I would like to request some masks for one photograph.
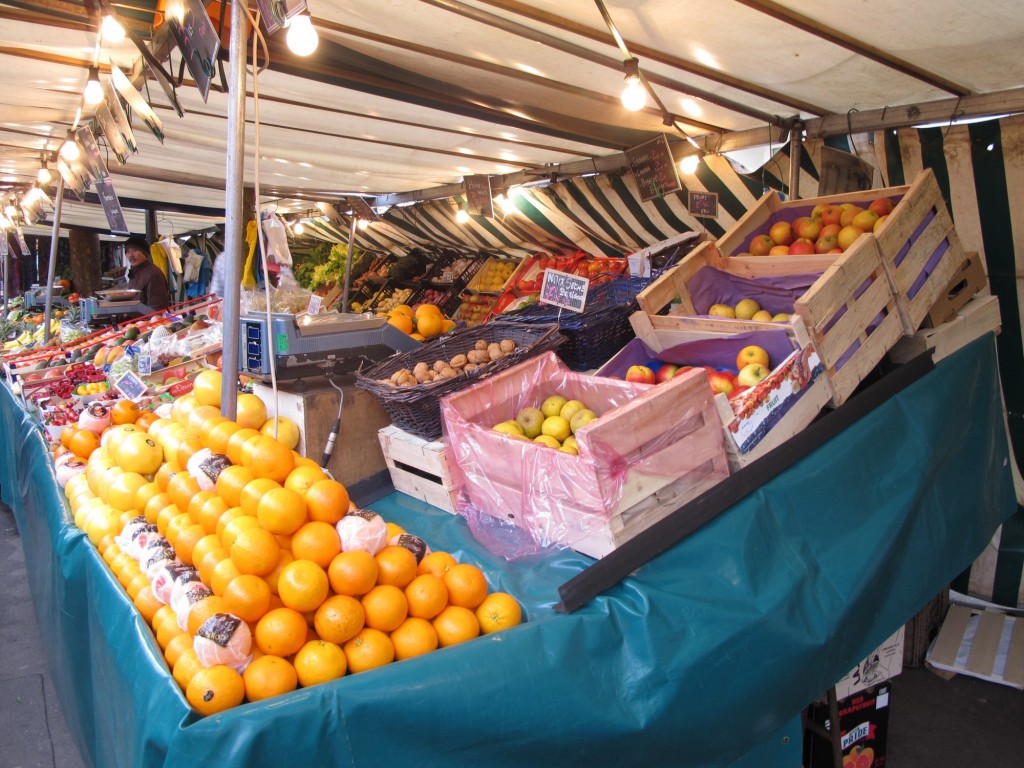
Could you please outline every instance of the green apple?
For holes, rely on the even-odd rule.
[[[570,421],[576,413],[586,409],[586,405],[578,399],[567,400],[560,410],[558,415],[567,420]]]
[[[734,310],[736,318],[746,320],[752,319],[755,314],[761,310],[760,303],[751,298],[746,298],[737,303]]]
[[[581,428],[592,421],[598,418],[597,413],[590,409],[584,409],[574,414],[570,421],[570,428],[572,433],[574,434]]]
[[[493,431],[521,437],[525,436],[522,426],[515,420],[507,420],[497,424],[492,427]]]
[[[736,316],[735,310],[730,306],[723,304],[714,304],[708,309],[708,315],[727,318],[735,318]]]
[[[516,420],[522,429],[523,434],[531,440],[541,434],[541,426],[545,418],[543,411],[536,407],[531,406],[523,409],[516,415]]]
[[[540,407],[545,417],[558,416],[563,406],[568,402],[565,397],[556,394],[550,396],[544,400]]]

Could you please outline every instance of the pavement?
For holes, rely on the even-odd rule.
[[[1024,763],[1024,691],[961,675],[947,681],[924,667],[906,669],[892,681],[891,703],[886,764],[891,768],[933,768],[938,765],[962,768],[1020,768]],[[5,577],[5,592],[0,604],[0,768],[84,768],[85,762],[69,732],[47,668],[30,594],[23,550],[13,515],[8,507],[0,503],[0,571]]]

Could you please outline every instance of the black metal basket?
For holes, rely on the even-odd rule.
[[[566,340],[556,325],[530,324],[496,321],[477,326],[454,330],[413,351],[393,356],[356,375],[356,385],[372,393],[387,412],[396,426],[427,440],[438,440],[442,434],[440,408],[441,397],[482,380],[531,357],[556,348]],[[508,338],[517,344],[513,352],[472,372],[415,386],[400,387],[387,383],[392,374],[404,368],[412,369],[417,363],[424,362],[432,365],[436,360],[450,360],[458,354],[464,354],[474,349],[477,341],[497,342]]]

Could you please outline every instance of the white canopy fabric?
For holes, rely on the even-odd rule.
[[[308,60],[290,54],[280,32],[270,39],[270,69],[259,75],[259,158],[253,78],[248,77],[246,183],[259,179],[265,198],[278,199],[282,213],[346,193],[432,197],[425,191],[458,184],[471,173],[543,179],[551,170],[583,168],[664,132],[678,148],[685,132],[711,151],[740,131],[748,144],[773,123],[799,117],[811,131],[857,129],[864,115],[908,121],[934,113],[907,111],[905,105],[934,104],[947,121],[962,113],[1016,111],[1024,81],[1024,4],[989,0],[966,6],[941,0],[865,0],[856,4],[802,0],[607,0],[604,5],[677,127],[667,126],[658,108],[631,113],[622,109],[623,57],[592,0],[307,0],[321,43]],[[113,47],[98,41],[97,22],[78,1],[49,0],[46,4],[0,0],[0,186],[28,186],[39,168],[41,153],[56,151],[75,115],[95,55],[105,81],[110,63],[130,71],[140,54],[128,40]],[[154,79],[142,91],[164,123],[163,144],[134,118],[138,149],[123,166],[108,155],[109,169],[134,231],[142,231],[131,206],[176,209],[173,230],[200,229],[217,220],[224,198],[227,98],[217,78],[205,104],[186,73],[176,94],[185,114],[180,118]],[[157,0],[139,0],[120,12],[128,25],[147,38]],[[70,224],[107,228],[100,206],[83,202],[64,212]],[[167,68],[177,76],[182,54],[174,51]]]

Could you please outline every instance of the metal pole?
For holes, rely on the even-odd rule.
[[[44,345],[50,341],[50,322],[52,315],[52,288],[55,277],[55,273],[62,208],[64,185],[64,179],[62,175],[58,175],[58,179],[54,204],[54,212],[52,228],[48,269],[48,275],[46,285],[46,294],[44,317]]]
[[[354,252],[356,231],[358,219],[354,212],[351,217],[348,246],[347,263],[344,279],[344,284],[342,300],[342,313],[348,312],[349,302],[349,296],[351,277],[351,273],[354,263]]]
[[[803,125],[798,121],[791,130],[790,135],[790,162],[788,186],[789,186],[789,199],[794,200],[800,198],[799,186],[800,170],[802,159],[802,137]]]
[[[235,419],[237,411],[237,395],[240,313],[240,285],[245,222],[243,200],[245,148],[246,60],[247,19],[243,3],[236,0],[231,3],[231,21],[229,45],[227,156],[225,202],[225,238],[224,251],[219,258],[225,259],[225,283],[223,303],[223,345],[221,412],[229,419]]]
[[[9,288],[10,284],[9,277],[10,259],[9,252],[10,250],[7,230],[0,227],[0,235],[3,239],[1,244],[3,251],[3,312],[5,319],[8,312]],[[1,343],[7,339],[0,339]]]

